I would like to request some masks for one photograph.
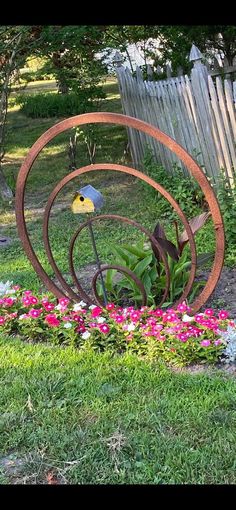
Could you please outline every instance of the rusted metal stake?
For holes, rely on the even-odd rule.
[[[103,293],[105,306],[106,306],[108,302],[107,295],[105,287],[105,285],[103,277],[101,270],[101,266],[97,250],[96,245],[95,239],[92,227],[92,225],[89,221],[88,225],[91,237],[93,248],[97,264],[98,269],[100,273],[100,276]]]

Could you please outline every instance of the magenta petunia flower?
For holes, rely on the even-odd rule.
[[[110,329],[110,327],[106,324],[102,324],[98,326],[100,327],[99,328],[101,332],[105,334],[109,333]]]
[[[6,319],[2,316],[0,316],[0,325],[3,325],[6,321]]]
[[[186,312],[188,307],[187,306],[185,302],[182,302],[184,303],[180,303],[177,307],[177,310],[182,313]]]
[[[214,341],[214,345],[217,346],[223,343],[222,342],[219,338],[218,340],[216,340]]]
[[[117,324],[124,322],[125,318],[123,315],[116,315],[115,320],[115,322],[119,323]]]
[[[66,308],[68,305],[70,301],[68,298],[60,298],[59,300],[59,304],[64,308]]]
[[[206,309],[204,313],[209,317],[213,316],[214,314],[214,310],[210,308],[208,309]]]
[[[102,312],[102,308],[101,308],[97,306],[94,308],[93,307],[91,314],[93,318],[98,317]]]
[[[15,300],[15,299],[10,297],[8,298],[4,298],[4,303],[6,307],[10,307],[14,304]]]
[[[187,341],[188,339],[188,335],[185,333],[181,333],[177,335],[177,336],[182,343],[183,341],[183,343]]]
[[[114,309],[115,307],[114,303],[109,303],[106,305],[106,309],[109,310],[109,311]]]
[[[48,325],[52,327],[56,327],[60,325],[60,321],[56,316],[55,314],[49,314],[45,317],[45,321],[49,324]]]
[[[42,309],[31,309],[30,311],[29,309],[28,315],[33,318],[38,318],[40,315],[42,311]]]
[[[220,320],[224,320],[228,318],[229,317],[229,313],[225,310],[220,310],[219,314],[218,315],[218,316]]]
[[[211,341],[209,340],[204,340],[200,342],[200,345],[204,347],[207,347],[211,345]]]
[[[42,304],[46,311],[50,311],[54,310],[55,306],[53,303],[47,302],[42,302]]]

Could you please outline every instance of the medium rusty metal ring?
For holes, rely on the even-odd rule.
[[[96,301],[100,306],[104,306],[104,304],[100,298],[99,297],[96,286],[98,276],[104,271],[110,269],[115,269],[119,272],[125,273],[126,274],[130,276],[138,287],[142,295],[143,300],[142,301],[142,306],[145,306],[147,303],[147,296],[145,288],[143,283],[142,282],[130,269],[123,266],[115,265],[111,265],[107,264],[97,271],[93,277],[92,284],[92,286],[94,294]]]
[[[216,250],[212,269],[207,282],[204,288],[192,305],[192,310],[195,312],[205,303],[213,291],[219,279],[222,270],[224,259],[225,241],[223,221],[218,202],[215,196],[214,192],[202,170],[186,150],[168,135],[164,133],[158,128],[143,121],[126,115],[111,113],[98,112],[84,114],[68,118],[58,123],[46,131],[33,145],[27,155],[21,167],[17,177],[15,207],[18,232],[24,249],[35,270],[46,286],[51,291],[59,298],[65,295],[58,286],[53,283],[43,268],[30,242],[26,226],[24,211],[24,205],[25,187],[30,170],[37,156],[49,141],[62,132],[68,129],[81,125],[96,123],[104,123],[117,124],[136,129],[152,137],[167,147],[178,156],[201,187],[211,212],[215,228]]]
[[[75,284],[80,294],[84,296],[83,299],[86,300],[90,299],[88,295],[84,293],[76,275],[73,260],[73,251],[76,240],[82,229],[89,225],[89,224],[93,222],[98,221],[105,219],[114,219],[123,222],[127,223],[137,228],[145,234],[157,249],[163,262],[165,267],[166,279],[166,287],[163,294],[161,301],[159,305],[160,306],[164,303],[168,294],[170,286],[170,274],[167,257],[164,251],[158,242],[150,232],[136,221],[119,215],[106,214],[102,215],[99,215],[92,217],[81,225],[77,230],[73,236],[71,240],[69,252],[69,257],[70,271]],[[54,265],[55,267],[55,261],[53,261]],[[136,277],[132,271],[131,273]],[[122,266],[116,266],[119,267],[124,267]]]
[[[100,163],[86,166],[75,170],[66,176],[59,182],[51,193],[45,208],[43,230],[43,234],[45,249],[50,263],[59,281],[72,299],[77,299],[77,296],[64,279],[59,270],[53,257],[49,241],[48,232],[49,217],[52,206],[58,194],[64,186],[74,178],[87,172],[103,170],[110,171],[119,171],[136,177],[146,182],[163,195],[175,210],[183,223],[188,235],[191,252],[191,268],[188,282],[181,296],[172,307],[175,307],[186,298],[192,286],[195,277],[196,269],[196,248],[193,234],[186,217],[179,205],[168,191],[148,176],[139,171],[132,168],[121,165]],[[82,290],[83,294],[82,298],[86,301],[86,294]],[[165,301],[161,301],[162,304]]]

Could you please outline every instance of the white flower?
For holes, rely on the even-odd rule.
[[[87,306],[87,303],[86,303],[82,300],[78,303],[82,308]]]
[[[93,309],[96,308],[96,305],[91,305],[90,304],[89,309]]]
[[[57,304],[59,305],[55,306],[55,309],[60,311],[63,307],[62,308],[61,304]]]
[[[106,318],[102,317],[98,317],[97,319],[97,323],[104,323],[106,320]]]
[[[128,325],[127,330],[128,332],[129,330],[129,332],[134,330],[135,329],[135,325],[136,324],[132,323]]]
[[[0,282],[0,296],[4,296],[5,294],[9,293],[9,289],[10,290],[13,283],[14,282],[7,281],[6,283]]]
[[[27,316],[27,314],[23,314],[19,316],[19,320],[22,320],[26,318]]]
[[[85,331],[81,336],[82,338],[86,340],[87,339],[91,336],[91,333],[89,331]]]
[[[185,322],[192,322],[194,319],[194,317],[192,317],[186,314],[184,314],[182,318],[182,321]]]
[[[80,303],[76,303],[73,307],[73,311],[80,311],[86,306],[88,305],[83,301],[78,302]]]
[[[64,327],[64,328],[68,329],[72,327],[72,324],[69,322],[65,322]]]
[[[78,311],[82,311],[82,308],[79,303],[76,303],[73,307],[73,311],[77,312]]]

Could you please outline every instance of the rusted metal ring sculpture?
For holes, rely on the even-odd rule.
[[[203,191],[211,213],[215,231],[216,247],[213,265],[205,287],[191,306],[195,313],[207,300],[213,291],[219,279],[223,265],[225,243],[223,222],[219,206],[213,190],[203,172],[191,156],[175,141],[156,127],[137,119],[120,114],[106,113],[91,113],[71,117],[57,124],[45,132],[35,143],[30,150],[21,167],[18,176],[16,190],[16,216],[18,231],[25,251],[35,270],[46,286],[51,291],[58,297],[65,296],[64,292],[50,279],[40,263],[30,243],[25,221],[24,209],[25,187],[30,170],[37,156],[49,141],[62,132],[73,127],[90,123],[104,123],[117,124],[136,129],[152,137],[167,147],[178,156],[198,183]],[[188,222],[178,205],[178,213],[184,224],[189,237],[192,259],[192,264],[189,281],[180,300],[186,298],[191,288],[194,279],[196,268],[196,253],[194,239]],[[116,170],[131,174],[144,180],[160,192],[161,186],[151,179],[140,172],[123,166],[106,164],[110,170]],[[96,170],[99,165],[91,165],[75,171],[63,179],[63,185],[75,176],[89,171]],[[68,285],[64,280],[63,286],[67,291],[72,299],[78,300],[78,296]],[[162,188],[162,193],[174,207],[175,200]],[[44,219],[44,234],[47,232],[48,220]],[[50,210],[49,200],[45,212],[45,218]],[[57,186],[52,193],[58,194]],[[50,247],[48,242],[48,254],[50,254]],[[104,163],[101,168],[104,169]]]

